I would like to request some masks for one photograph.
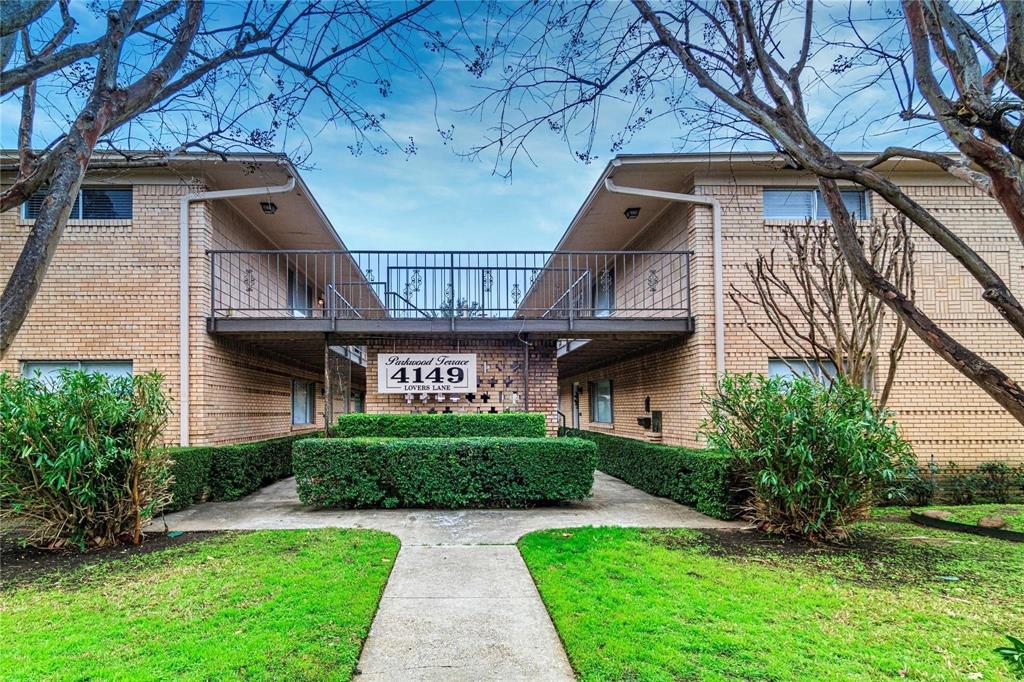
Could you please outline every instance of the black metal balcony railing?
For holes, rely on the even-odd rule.
[[[606,317],[658,318],[691,316],[690,273],[691,251],[436,252],[377,251],[220,250],[210,252],[211,317],[323,317],[343,319],[418,318],[564,319]]]

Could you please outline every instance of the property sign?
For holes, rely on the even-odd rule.
[[[389,354],[381,353],[377,355],[378,363],[378,393],[466,393],[475,391],[477,379],[476,354],[469,353],[463,354],[444,353],[436,354],[419,353]]]

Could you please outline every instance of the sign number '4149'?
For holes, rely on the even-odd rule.
[[[433,354],[388,354],[380,353],[378,357],[378,393],[406,393],[415,392],[438,393],[465,393],[474,391],[476,387],[476,354],[443,353]]]

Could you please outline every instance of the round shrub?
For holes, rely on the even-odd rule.
[[[737,459],[751,492],[748,516],[767,532],[805,538],[812,541],[841,541],[847,538],[850,524],[866,516],[878,492],[909,466],[913,459],[911,447],[900,435],[888,411],[877,408],[867,392],[840,379],[828,385],[804,377],[786,378],[747,374],[723,376],[716,395],[705,398],[709,414],[702,427],[710,446],[729,452]]]
[[[102,374],[64,370],[54,383],[0,373],[0,515],[6,526],[24,532],[27,543],[54,548],[70,542],[79,546],[109,544],[125,540],[140,542],[142,522],[169,499],[169,461],[165,450],[153,446],[167,420],[168,406],[159,373],[112,378]]]

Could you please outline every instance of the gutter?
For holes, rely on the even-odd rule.
[[[295,188],[296,182],[295,174],[290,172],[290,178],[284,185],[243,188],[228,190],[188,193],[180,198],[179,219],[179,364],[180,424],[180,446],[189,446],[190,396],[190,340],[189,313],[190,307],[189,220],[190,204],[194,202],[253,196],[262,196],[288,192]]]
[[[725,372],[724,296],[724,286],[721,217],[721,203],[712,197],[639,188],[619,186],[614,183],[611,177],[605,177],[604,185],[608,192],[661,199],[681,203],[698,205],[710,207],[712,212],[713,246],[714,314],[714,334],[716,375],[719,380]],[[619,166],[623,162],[616,157],[609,166]]]

